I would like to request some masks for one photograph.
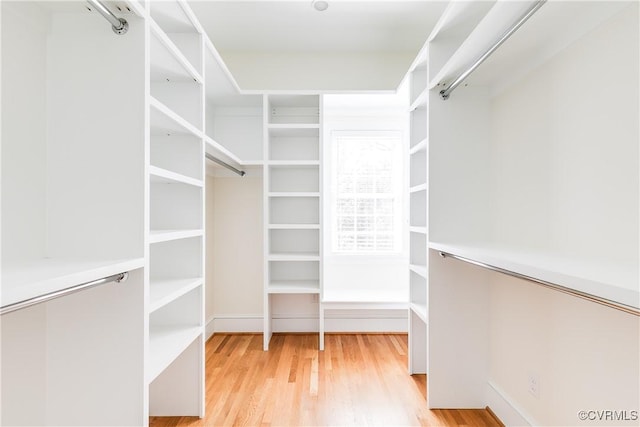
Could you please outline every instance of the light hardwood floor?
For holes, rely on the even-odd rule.
[[[151,427],[188,426],[220,426],[235,425],[258,426],[343,426],[369,425],[392,426],[501,426],[486,410],[429,410],[426,405],[425,387],[426,377],[422,375],[407,375],[407,336],[394,334],[376,335],[359,334],[351,335],[326,335],[325,352],[318,352],[318,334],[276,334],[272,339],[269,352],[262,351],[262,335],[215,335],[206,343],[206,417],[202,420],[195,417],[150,417]]]

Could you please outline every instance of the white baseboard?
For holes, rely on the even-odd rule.
[[[342,332],[349,333],[354,332],[377,333],[387,332],[394,333],[407,333],[408,323],[406,315],[398,314],[390,315],[383,310],[378,313],[368,312],[358,317],[357,311],[352,313],[344,313],[340,315],[325,315],[325,332]],[[233,315],[231,316],[214,316],[207,321],[206,330],[207,339],[215,333],[263,333],[263,316],[251,315]],[[318,317],[306,316],[282,316],[274,315],[272,322],[273,332],[319,332],[319,322]]]
[[[498,386],[489,380],[486,389],[486,404],[503,423],[506,427],[516,427],[525,426],[527,427],[539,425],[521,408]]]

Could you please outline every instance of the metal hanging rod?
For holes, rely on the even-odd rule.
[[[545,0],[538,0],[519,18],[514,25],[503,34],[497,42],[493,45],[483,54],[465,71],[458,76],[451,84],[439,92],[440,95],[443,100],[447,100],[453,90],[457,87],[479,66],[497,49],[515,32],[547,1]]]
[[[205,153],[206,158],[224,167],[241,176],[245,176],[246,172],[238,169],[219,159],[208,153]]]
[[[126,33],[129,29],[129,25],[127,21],[123,18],[119,18],[112,13],[100,0],[87,0],[87,2],[107,20],[112,26],[112,30],[117,34],[121,35]]]
[[[128,277],[128,272],[123,272],[93,281],[84,283],[66,288],[18,302],[1,307],[0,308],[0,315],[2,315],[38,304],[42,303],[61,297],[65,296],[103,284],[112,282],[116,282],[118,283],[126,281]]]
[[[640,316],[640,308],[631,306],[567,287],[554,283],[512,271],[450,253],[439,251],[440,256],[444,258],[448,257],[501,273],[537,284],[549,289],[557,291],[586,300],[637,316]]]

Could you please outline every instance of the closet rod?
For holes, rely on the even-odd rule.
[[[86,0],[92,6],[112,25],[112,29],[115,33],[120,35],[124,34],[128,31],[129,25],[127,21],[123,18],[119,18],[112,13],[100,0]]]
[[[503,34],[497,42],[493,45],[481,56],[465,71],[458,76],[449,86],[439,92],[440,95],[443,100],[447,100],[453,90],[457,87],[479,66],[497,49],[515,32],[548,0],[538,0],[519,18],[514,25]]]
[[[583,299],[637,316],[640,316],[640,309],[629,305],[609,300],[605,298],[573,289],[557,284],[502,268],[446,252],[439,251],[440,256],[444,258],[448,257],[478,266],[487,269],[498,272],[531,282],[542,286],[546,288],[554,290]]]
[[[42,303],[61,297],[107,283],[114,282],[120,283],[126,281],[128,277],[128,272],[123,272],[103,278],[62,289],[11,304],[1,307],[0,308],[0,315],[2,315],[38,304]]]
[[[208,153],[205,153],[206,158],[228,169],[241,176],[243,176],[247,173],[244,171],[240,170],[217,158]]]

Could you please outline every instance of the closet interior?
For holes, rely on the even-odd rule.
[[[640,309],[639,276],[639,15],[637,2],[581,2],[507,1],[451,2],[407,71],[409,131],[405,160],[408,207],[408,295],[401,301],[324,293],[326,187],[324,93],[320,91],[242,91],[186,0],[109,2],[128,24],[126,34],[116,34],[94,8],[83,2],[2,2],[2,212],[1,425],[148,425],[149,416],[205,416],[205,341],[216,331],[262,332],[265,352],[274,332],[318,332],[318,350],[324,350],[325,310],[403,310],[408,314],[408,374],[427,374],[430,408],[491,408],[508,424],[572,424],[582,402],[610,402],[629,409],[638,403],[638,348],[610,347],[599,354],[611,369],[604,369],[590,347],[610,331],[637,332]],[[530,378],[545,384],[537,398],[522,385]],[[571,411],[560,412],[552,403],[565,395]]]

